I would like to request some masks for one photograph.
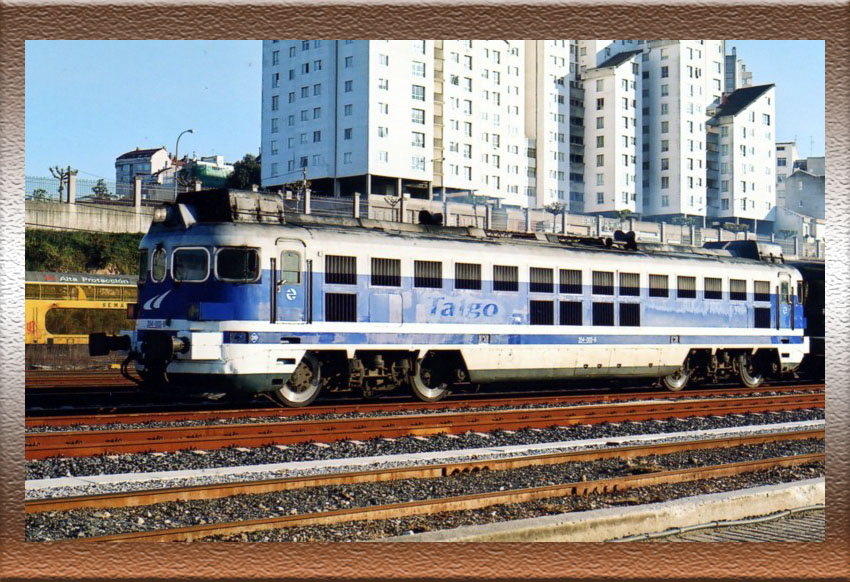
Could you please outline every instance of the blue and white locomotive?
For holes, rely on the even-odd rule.
[[[754,388],[765,378],[796,370],[808,350],[801,298],[805,288],[799,271],[784,264],[778,246],[748,241],[709,244],[702,248],[625,244],[556,235],[494,232],[479,229],[393,223],[362,219],[284,215],[282,201],[273,195],[224,189],[180,194],[174,203],[158,208],[151,228],[141,243],[137,328],[120,336],[92,335],[92,354],[124,349],[144,382],[193,390],[268,393],[287,406],[306,406],[323,390],[362,392],[367,396],[405,386],[425,402],[441,399],[454,384],[638,377],[657,380],[671,390],[681,390],[691,379],[712,382],[733,377]]]

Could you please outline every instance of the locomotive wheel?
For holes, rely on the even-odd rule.
[[[284,386],[271,393],[279,403],[289,407],[301,407],[306,406],[313,402],[320,392],[321,378],[321,369],[319,360],[312,354],[306,353],[289,379]]]
[[[764,382],[764,375],[760,373],[756,373],[752,357],[748,354],[743,354],[738,357],[738,372],[741,383],[748,388],[757,388]]]
[[[688,383],[691,373],[690,371],[681,368],[670,375],[662,377],[662,383],[669,391],[676,392],[681,391]]]
[[[427,356],[417,360],[410,384],[414,395],[421,400],[427,402],[432,402],[439,401],[447,395],[449,386],[448,382],[444,381],[440,372],[439,368],[434,367],[434,358]]]

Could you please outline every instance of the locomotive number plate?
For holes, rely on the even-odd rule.
[[[156,319],[147,320],[145,327],[148,329],[161,329],[167,327],[166,320]]]
[[[478,337],[478,343],[481,344],[489,344],[490,342],[490,334],[479,334]]]

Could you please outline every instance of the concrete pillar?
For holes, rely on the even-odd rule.
[[[774,243],[775,241],[775,233],[771,233],[770,238],[770,242]]]
[[[311,214],[311,189],[306,187],[305,192],[305,211],[304,211],[307,215]]]
[[[433,182],[429,182],[428,185],[428,200],[431,201],[433,200]]]
[[[689,231],[690,236],[691,246],[696,246],[696,239],[695,235],[696,229],[694,225],[689,225]]]
[[[492,208],[489,204],[485,206],[486,211],[485,212],[485,222],[484,226],[485,230],[490,228],[492,211]]]
[[[360,196],[361,196],[359,192],[355,192],[353,195],[353,218],[360,218]],[[335,196],[338,197],[337,185],[336,180],[335,181]]]
[[[134,179],[133,185],[134,193],[133,192],[134,207],[137,214],[141,212],[141,202],[142,198],[141,185],[142,182],[141,177],[137,176]]]
[[[794,254],[795,256],[799,256],[799,240],[796,234],[793,238],[793,244]]]
[[[398,203],[399,211],[399,216],[398,221],[403,223],[405,220],[405,197],[403,191],[399,197],[399,205]]]
[[[665,230],[665,223],[660,221],[659,226],[659,242],[664,244],[666,235]]]
[[[259,186],[256,184],[252,184],[251,187],[251,191],[254,192],[258,192],[259,190]]]
[[[333,180],[333,194],[334,198],[339,198],[341,194],[340,193],[340,186],[338,178],[335,177]]]
[[[635,220],[633,217],[629,217],[628,220],[628,226],[629,232],[633,232],[635,228]]]
[[[524,209],[525,215],[525,232],[531,232],[530,223],[530,209],[527,205]]]
[[[401,178],[397,178],[396,183],[396,195],[400,197],[402,196],[402,180]]]
[[[603,217],[600,215],[598,215],[596,221],[596,236],[601,238],[602,234],[602,229]]]
[[[821,242],[819,239],[815,239],[814,243],[815,245],[815,258],[822,258],[821,255]]]
[[[68,204],[75,204],[76,188],[76,177],[77,173],[69,168],[68,169],[67,183],[68,189]]]
[[[366,174],[366,194],[367,198],[371,196],[372,192],[371,183],[371,176],[370,174]]]
[[[197,179],[193,181],[193,185],[194,191],[201,191],[203,186],[202,182],[201,181]],[[252,185],[252,189],[253,191],[257,191],[256,189],[256,185]]]

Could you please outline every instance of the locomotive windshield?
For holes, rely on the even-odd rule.
[[[207,280],[209,269],[209,255],[207,250],[203,248],[183,248],[174,251],[172,260],[173,278],[175,282],[200,282]]]
[[[259,278],[259,253],[257,249],[247,248],[220,248],[216,255],[216,276],[220,281],[237,282],[256,282]]]
[[[166,269],[166,252],[164,248],[160,247],[154,251],[152,258],[152,280],[155,282],[161,282],[165,279]]]

